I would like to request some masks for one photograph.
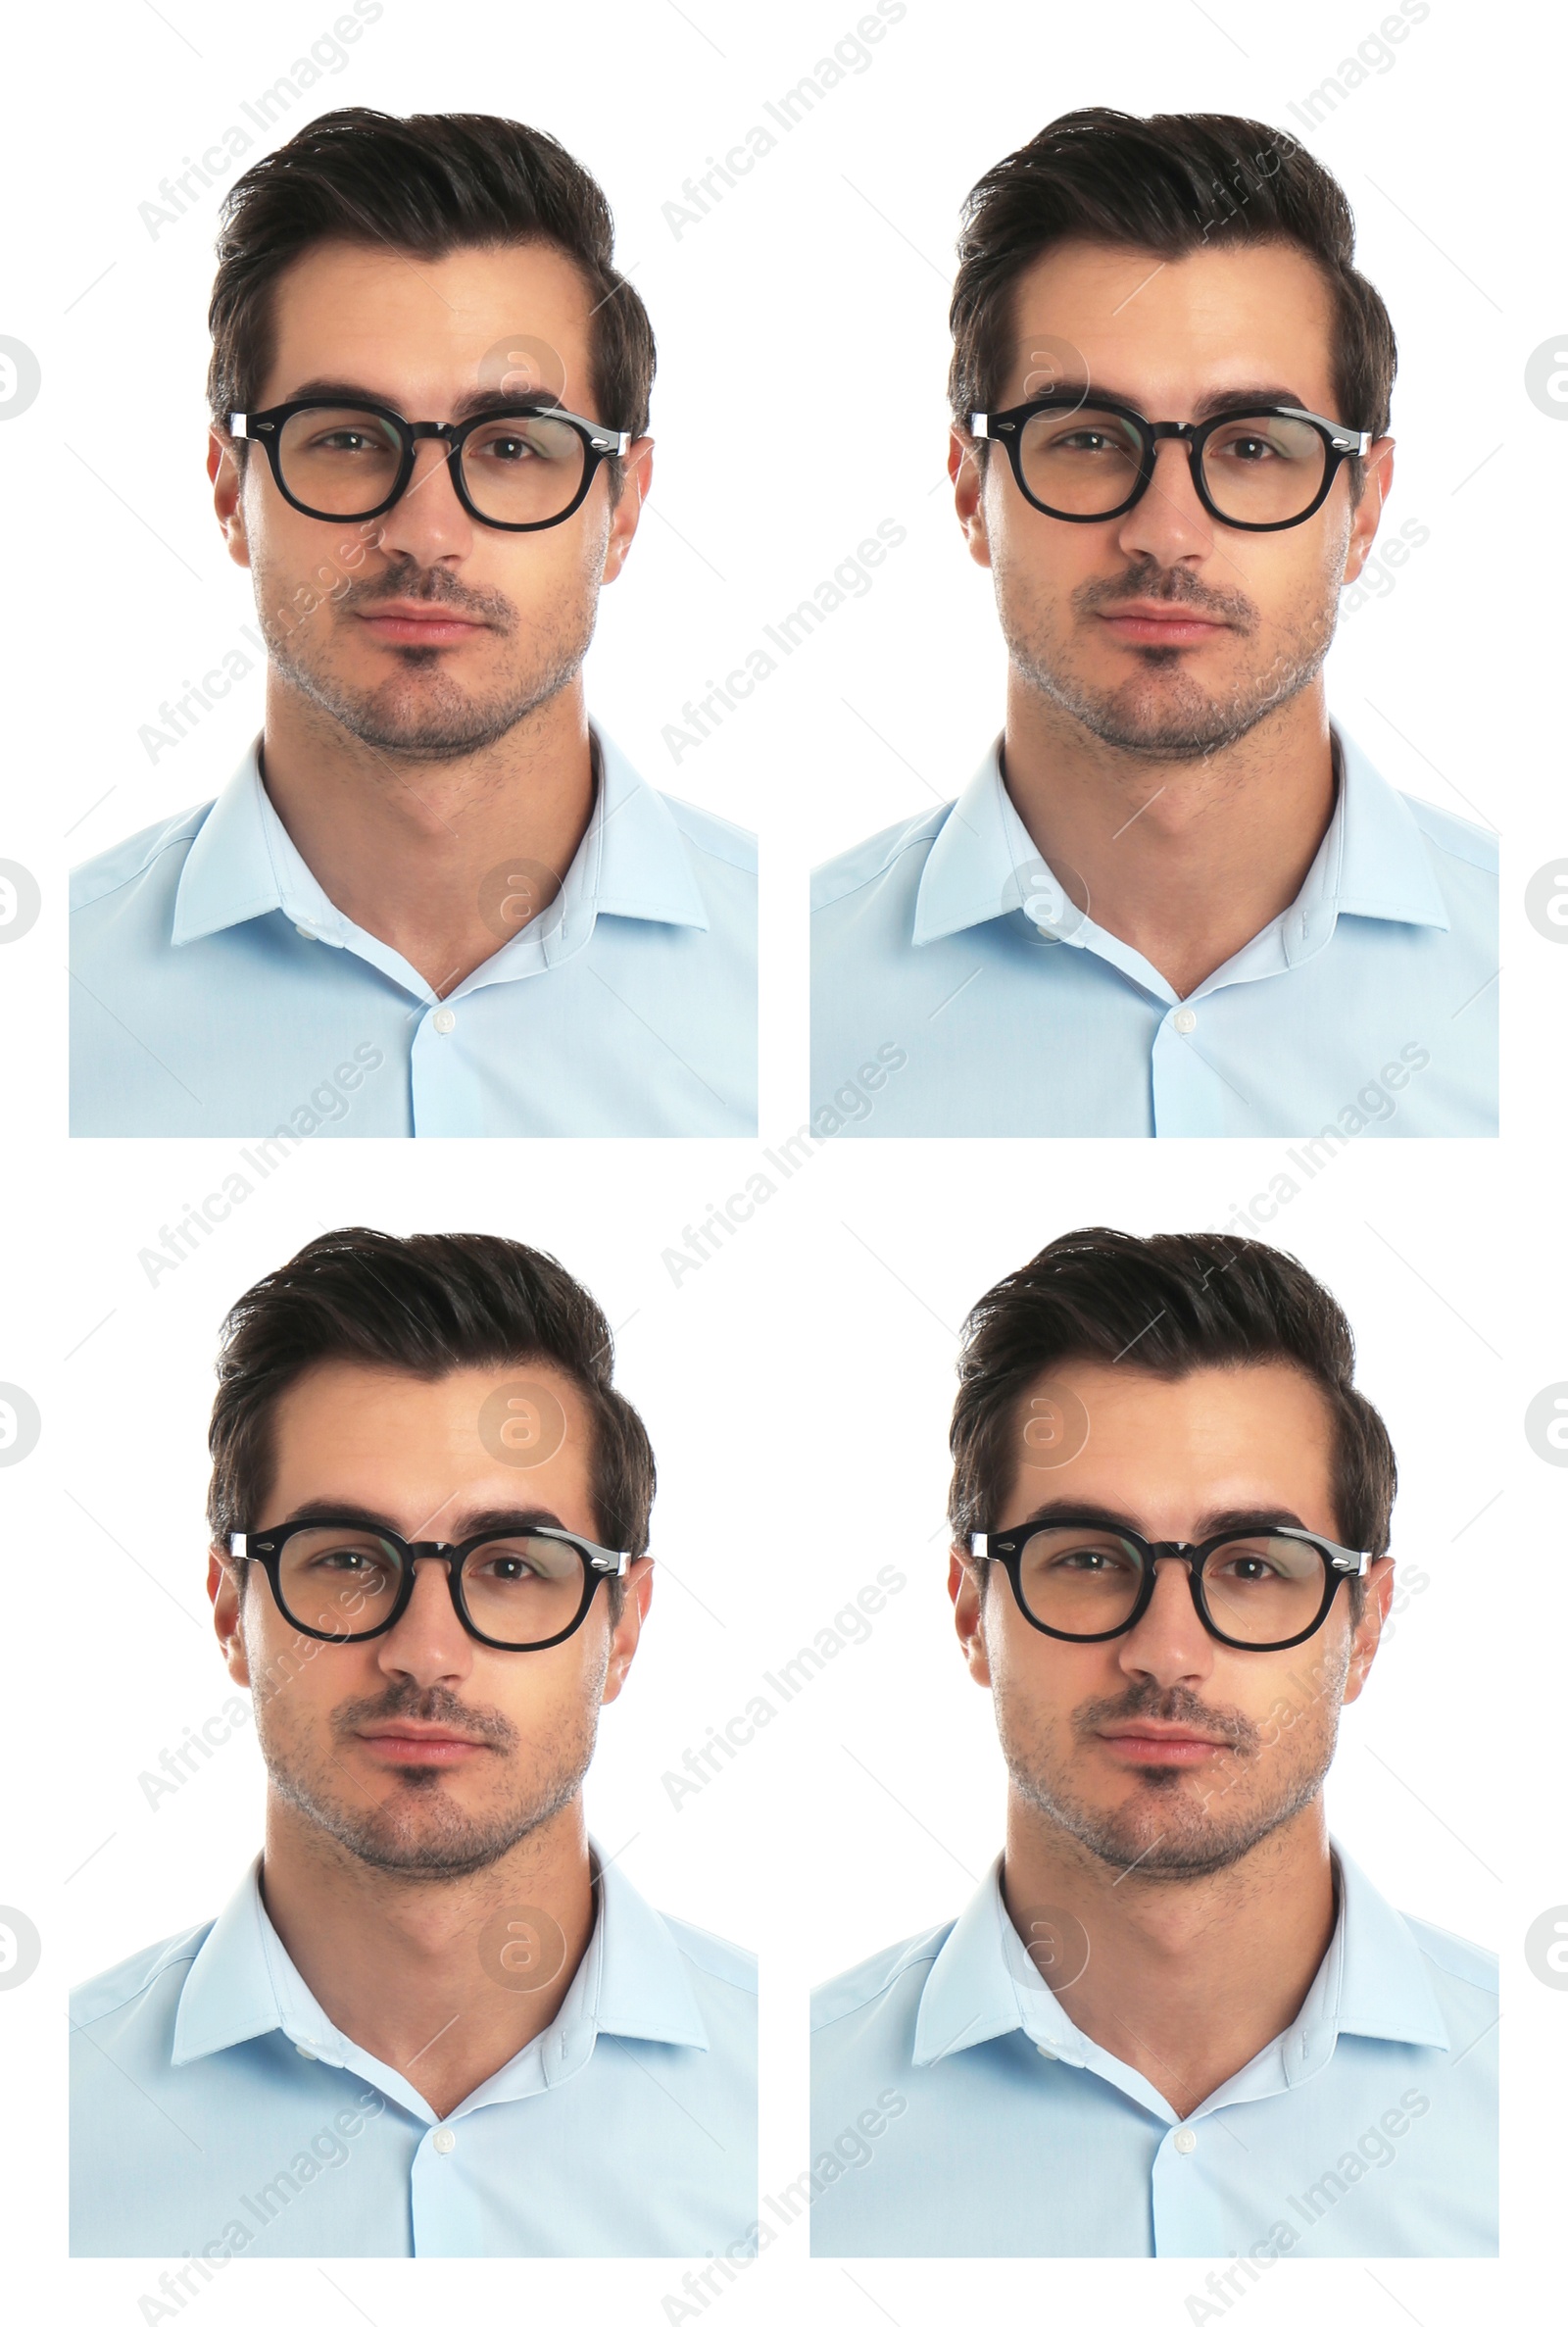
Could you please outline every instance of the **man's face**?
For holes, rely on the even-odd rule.
[[[619,1694],[651,1590],[651,1561],[629,1570],[622,1616],[612,1626],[606,1585],[601,1584],[579,1630],[555,1647],[521,1654],[483,1646],[465,1630],[452,1604],[443,1561],[419,1560],[411,1604],[393,1629],[372,1640],[321,1643],[296,1632],[279,1611],[265,1573],[253,1569],[240,1596],[231,1564],[214,1554],[208,1583],[232,1677],[253,1690],[258,1734],[272,1788],[307,1821],[371,1866],[438,1879],[486,1866],[574,1799],[593,1753],[599,1706]],[[534,1518],[599,1540],[590,1492],[590,1416],[574,1384],[547,1366],[462,1370],[430,1382],[400,1372],[330,1362],[302,1374],[273,1410],[274,1478],[251,1525],[256,1533],[315,1510],[385,1525],[408,1540],[459,1541],[487,1527]],[[566,1421],[564,1441],[546,1460],[521,1467],[491,1451],[495,1430],[481,1425],[481,1409],[499,1386],[524,1377],[552,1395]]]
[[[231,555],[253,570],[259,619],[274,672],[319,711],[376,750],[429,759],[462,757],[493,743],[574,677],[593,634],[598,589],[621,569],[651,468],[651,438],[633,446],[620,498],[612,504],[609,468],[602,465],[581,507],[561,524],[535,533],[507,533],[473,520],[458,500],[442,442],[420,441],[411,484],[389,513],[367,522],[334,523],[301,514],[280,495],[262,446],[251,446],[241,480],[234,452],[215,430],[207,464]],[[259,411],[304,394],[352,392],[414,421],[453,421],[486,389],[522,390],[539,377],[565,409],[600,421],[589,379],[590,294],[571,263],[545,244],[459,250],[438,261],[331,241],[309,249],[280,278],[272,293],[274,355],[255,399]]]
[[[1232,1864],[1315,1798],[1334,1754],[1340,1706],[1360,1694],[1392,1585],[1393,1560],[1382,1558],[1368,1574],[1364,1616],[1352,1627],[1347,1585],[1341,1585],[1323,1626],[1299,1647],[1263,1653],[1227,1649],[1205,1630],[1192,1602],[1185,1562],[1160,1560],[1152,1604],[1132,1631],[1101,1643],[1061,1642],[1033,1628],[1018,1609],[1005,1573],[991,1571],[981,1599],[973,1562],[955,1554],[951,1580],[958,1628],[974,1678],[992,1688],[1003,1749],[1016,1792],[1108,1865],[1180,1879]],[[1054,1510],[1126,1527],[1150,1540],[1195,1543],[1237,1525],[1297,1524],[1341,1541],[1332,1496],[1332,1421],[1321,1392],[1286,1363],[1201,1369],[1174,1382],[1119,1365],[1068,1363],[1033,1384],[1017,1408],[1019,1464],[995,1520],[1000,1533]],[[1071,1460],[1047,1467],[1023,1437],[1036,1399],[1072,1412],[1075,1398],[1088,1417],[1088,1437]]]
[[[1161,441],[1150,489],[1126,516],[1089,524],[1061,521],[1034,509],[1020,494],[1002,446],[992,447],[982,482],[973,446],[956,429],[949,457],[960,519],[975,560],[992,568],[1001,621],[1016,676],[1106,744],[1161,759],[1195,758],[1230,744],[1317,675],[1333,634],[1340,585],[1354,579],[1369,553],[1392,468],[1392,438],[1373,445],[1361,503],[1351,508],[1348,467],[1343,465],[1323,507],[1303,523],[1278,532],[1247,533],[1213,520],[1196,495],[1185,444]],[[1145,251],[1071,242],[1055,247],[1019,277],[1012,302],[1012,358],[995,405],[1003,410],[1064,385],[1116,398],[1154,421],[1199,420],[1231,396],[1287,404],[1341,421],[1330,375],[1331,295],[1310,260],[1287,244],[1207,249],[1162,265]]]

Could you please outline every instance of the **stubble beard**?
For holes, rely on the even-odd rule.
[[[1129,1790],[1114,1807],[1102,1807],[1073,1782],[1075,1748],[1058,1721],[992,1673],[1000,1739],[1013,1788],[1038,1813],[1110,1868],[1153,1879],[1193,1881],[1236,1865],[1317,1798],[1334,1756],[1341,1690],[1330,1683],[1271,1743],[1239,1714],[1222,1722],[1230,1747],[1213,1775],[1200,1779],[1192,1769],[1172,1766],[1127,1771]],[[1214,1708],[1182,1691],[1151,1688],[1126,1693],[1113,1701],[1116,1717],[1186,1721],[1218,1735]],[[1113,1710],[1109,1703],[1079,1708],[1070,1724],[1086,1730]]]
[[[444,1881],[473,1875],[493,1865],[570,1804],[579,1793],[596,1743],[599,1691],[589,1673],[570,1721],[553,1728],[544,1749],[525,1754],[514,1728],[499,1715],[478,1715],[442,1690],[405,1692],[373,1701],[380,1717],[440,1720],[481,1736],[494,1748],[494,1764],[507,1780],[501,1798],[479,1811],[466,1808],[449,1792],[450,1770],[431,1766],[388,1770],[366,1781],[350,1775],[328,1742],[258,1709],[258,1734],[271,1788],[313,1828],[370,1868],[416,1880]],[[332,1722],[341,1732],[365,1716],[360,1708],[338,1707]]]
[[[1137,664],[1121,683],[1108,689],[1090,686],[1076,664],[1071,638],[1076,623],[1137,597],[1218,616],[1234,624],[1233,636],[1256,640],[1256,613],[1241,595],[1184,589],[1168,575],[1119,577],[1113,585],[1089,584],[1074,593],[1066,610],[1054,610],[1013,569],[999,566],[996,575],[999,613],[1010,663],[1024,683],[1072,722],[1113,749],[1157,762],[1205,759],[1234,745],[1316,679],[1334,636],[1338,607],[1332,590],[1308,606],[1278,637],[1276,645],[1237,670],[1220,694],[1210,693],[1184,667],[1187,648],[1136,648]]]
[[[463,759],[495,745],[576,678],[592,640],[597,607],[591,590],[578,601],[553,606],[547,619],[533,621],[524,633],[511,603],[494,593],[453,592],[425,576],[381,576],[373,584],[355,584],[289,628],[279,619],[265,569],[255,574],[258,618],[272,669],[314,711],[364,745],[392,757],[424,762]],[[444,648],[405,647],[392,650],[396,663],[385,678],[371,688],[350,685],[335,666],[335,652],[362,610],[398,596],[481,617],[506,643],[492,686],[484,695],[472,693],[443,668]]]

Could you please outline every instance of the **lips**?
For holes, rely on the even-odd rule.
[[[488,625],[460,614],[428,604],[404,602],[370,608],[357,616],[367,628],[390,644],[463,644]]]
[[[471,1756],[489,1751],[485,1744],[463,1732],[433,1724],[398,1723],[359,1733],[360,1741],[373,1753],[391,1762],[412,1765],[457,1764]]]
[[[1103,610],[1098,619],[1129,644],[1204,644],[1230,625],[1217,619],[1172,605],[1146,602]]]
[[[1099,1733],[1102,1741],[1116,1758],[1133,1764],[1176,1766],[1199,1761],[1211,1753],[1232,1750],[1225,1740],[1177,1724],[1138,1722]]]

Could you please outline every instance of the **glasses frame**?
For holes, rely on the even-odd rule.
[[[227,1537],[230,1556],[256,1564],[266,1571],[274,1603],[286,1622],[301,1635],[338,1645],[353,1645],[384,1636],[400,1621],[412,1599],[419,1558],[444,1560],[454,1611],[469,1636],[490,1649],[524,1654],[560,1645],[581,1627],[600,1582],[625,1576],[636,1555],[609,1550],[567,1529],[538,1523],[489,1529],[455,1544],[426,1540],[408,1541],[389,1528],[365,1522],[356,1512],[328,1513],[257,1533],[237,1531]],[[368,1630],[351,1633],[323,1631],[300,1622],[287,1608],[279,1583],[279,1562],[283,1549],[293,1536],[310,1530],[341,1524],[394,1546],[404,1558],[403,1571],[393,1609],[383,1621]],[[571,1546],[583,1564],[583,1591],[576,1612],[565,1627],[546,1640],[531,1642],[499,1641],[482,1632],[471,1619],[464,1602],[461,1580],[466,1559],[488,1543],[535,1537]]]
[[[545,401],[524,399],[491,408],[462,422],[411,421],[390,408],[370,400],[310,397],[289,400],[256,413],[231,412],[226,417],[230,437],[260,444],[267,453],[277,491],[292,508],[322,522],[361,523],[388,513],[401,499],[413,477],[417,442],[433,439],[446,443],[448,467],[459,502],[474,520],[495,529],[521,532],[549,529],[570,518],[582,504],[605,458],[625,455],[634,439],[630,431],[610,428]],[[463,473],[462,453],[467,439],[479,427],[506,419],[551,418],[568,424],[584,443],[584,470],[578,490],[566,508],[551,519],[514,523],[486,516],[471,500]],[[401,460],[394,488],[377,506],[366,511],[347,514],[316,510],[293,495],[282,474],[281,444],[284,424],[297,414],[312,410],[364,412],[385,421],[399,435]]]
[[[969,414],[969,432],[979,440],[1000,442],[1006,451],[1019,491],[1032,507],[1063,522],[1108,522],[1127,514],[1143,498],[1152,481],[1158,444],[1172,439],[1186,442],[1194,489],[1208,515],[1228,528],[1260,532],[1289,529],[1309,520],[1322,506],[1346,458],[1365,456],[1374,440],[1370,431],[1353,429],[1301,408],[1284,404],[1240,402],[1200,422],[1151,421],[1134,407],[1109,397],[1097,397],[1090,406],[1085,396],[1058,392],[994,413],[976,412]],[[1283,417],[1311,425],[1324,442],[1326,458],[1322,483],[1311,504],[1297,517],[1263,522],[1237,520],[1224,514],[1211,499],[1202,471],[1202,455],[1211,434],[1236,419]],[[1052,509],[1031,491],[1022,471],[1022,442],[1026,421],[1043,411],[1076,411],[1086,409],[1109,413],[1126,420],[1139,434],[1140,472],[1133,490],[1117,507],[1102,513],[1072,513]]]
[[[1003,1533],[974,1533],[968,1539],[973,1557],[994,1561],[1005,1568],[1019,1611],[1035,1629],[1054,1638],[1082,1646],[1115,1639],[1134,1629],[1150,1608],[1157,1580],[1157,1560],[1167,1557],[1185,1561],[1195,1610],[1208,1634],[1226,1647],[1250,1653],[1274,1653],[1299,1645],[1313,1635],[1325,1621],[1340,1584],[1349,1578],[1365,1578],[1376,1555],[1350,1550],[1305,1528],[1282,1525],[1230,1529],[1197,1544],[1147,1540],[1133,1530],[1090,1521],[1054,1520],[1034,1522]],[[1145,1558],[1144,1573],[1131,1613],[1117,1626],[1097,1634],[1066,1633],[1047,1624],[1030,1610],[1023,1596],[1020,1571],[1022,1552],[1031,1537],[1059,1526],[1087,1525],[1136,1549]],[[1210,1557],[1229,1543],[1282,1538],[1316,1549],[1324,1568],[1324,1592],[1316,1616],[1301,1631],[1280,1642],[1238,1641],[1223,1631],[1208,1613],[1201,1584],[1202,1569]]]

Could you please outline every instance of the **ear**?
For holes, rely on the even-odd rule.
[[[948,1589],[954,1605],[956,1630],[972,1679],[981,1687],[991,1687],[991,1672],[984,1629],[984,1606],[979,1566],[970,1555],[956,1545],[950,1551]]]
[[[985,520],[985,473],[981,463],[986,459],[977,440],[956,425],[950,431],[948,470],[955,492],[955,508],[972,559],[979,565],[988,569],[992,561]]]
[[[248,1659],[244,1640],[239,1577],[234,1562],[217,1545],[210,1547],[207,1588],[213,1607],[215,1630],[222,1652],[230,1678],[243,1687],[250,1687]]]
[[[1385,502],[1392,487],[1395,441],[1390,435],[1375,440],[1364,460],[1362,496],[1353,509],[1343,581],[1348,585],[1357,579],[1371,553]]]
[[[233,440],[214,426],[209,432],[207,472],[214,489],[215,510],[231,559],[244,569],[250,566],[250,555],[243,511],[243,477],[240,467],[240,457]]]
[[[1376,1560],[1365,1580],[1362,1611],[1353,1633],[1343,1702],[1348,1705],[1361,1694],[1374,1660],[1392,1602],[1396,1561],[1385,1554]]]
[[[612,510],[602,579],[605,584],[614,581],[622,569],[639,522],[643,504],[652,485],[654,440],[650,435],[636,438],[623,459],[621,490]]]
[[[640,1641],[641,1629],[648,1616],[652,1597],[654,1562],[651,1557],[643,1556],[634,1560],[623,1581],[622,1608],[611,1634],[610,1652],[601,1702],[608,1705],[619,1696]]]

